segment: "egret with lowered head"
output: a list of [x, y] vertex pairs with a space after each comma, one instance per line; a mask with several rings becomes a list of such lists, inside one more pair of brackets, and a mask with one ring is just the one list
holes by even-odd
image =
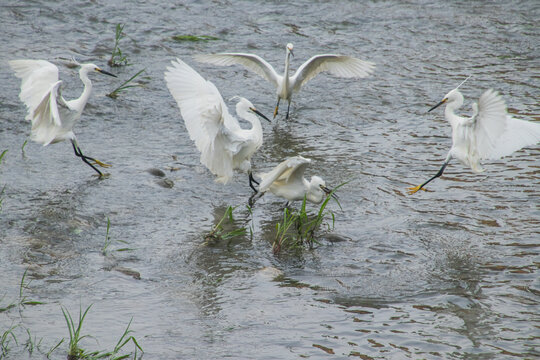
[[175, 60], [165, 73], [165, 79], [168, 88], [179, 107], [190, 137], [194, 141], [197, 148], [201, 153], [200, 160], [212, 173], [218, 176], [216, 182], [225, 183], [230, 181], [233, 176], [233, 170], [238, 169], [248, 173], [250, 186], [255, 192], [256, 190], [252, 183], [259, 183], [253, 179], [251, 168], [251, 157], [263, 143], [263, 133], [261, 124], [255, 113], [268, 121], [271, 121], [257, 110], [249, 100], [241, 97], [233, 97], [239, 99], [236, 108], [237, 115], [251, 123], [252, 127], [248, 129], [242, 129], [236, 118], [229, 114], [227, 107], [215, 85], [211, 82], [206, 80], [188, 65], [179, 59]]
[[30, 139], [44, 146], [69, 139], [71, 142], [76, 156], [80, 158], [97, 172], [100, 177], [104, 175], [94, 166], [107, 167], [111, 166], [96, 159], [84, 155], [78, 145], [75, 135], [72, 130], [75, 123], [80, 117], [91, 94], [92, 84], [88, 76], [91, 73], [96, 72], [115, 77], [115, 75], [103, 70], [94, 64], [80, 64], [79, 76], [84, 85], [84, 90], [79, 98], [67, 101], [61, 94], [62, 81], [58, 77], [59, 69], [53, 64], [44, 60], [13, 60], [8, 62], [18, 78], [22, 79], [21, 91], [19, 97], [26, 105], [29, 110], [25, 120], [30, 120], [32, 125]]
[[447, 94], [438, 104], [432, 107], [429, 111], [433, 110], [442, 104], [446, 104], [445, 117], [452, 127], [452, 136], [453, 144], [442, 166], [436, 175], [420, 185], [408, 189], [409, 194], [413, 194], [424, 187], [428, 183], [436, 178], [441, 176], [452, 158], [458, 159], [462, 163], [478, 173], [486, 170], [480, 165], [480, 160], [489, 159], [497, 159], [509, 155], [523, 147], [536, 144], [540, 141], [540, 124], [513, 118], [507, 112], [507, 108], [503, 99], [496, 91], [489, 89], [480, 96], [478, 104], [472, 103], [473, 115], [469, 118], [456, 115], [455, 111], [463, 105], [464, 97], [459, 91], [459, 86]]
[[291, 100], [293, 93], [299, 92], [302, 86], [321, 72], [327, 71], [336, 76], [345, 78], [356, 77], [362, 78], [367, 76], [372, 73], [375, 67], [374, 63], [347, 56], [331, 54], [324, 54], [316, 55], [312, 57], [300, 66], [293, 76], [289, 76], [290, 57], [293, 56], [293, 46], [290, 42], [286, 47], [286, 53], [284, 75], [279, 75], [269, 63], [257, 55], [245, 53], [223, 53], [203, 55], [196, 55], [195, 59], [202, 62], [223, 66], [239, 64], [254, 72], [273, 84], [276, 88], [277, 102], [274, 113], [274, 119], [278, 112], [280, 100], [283, 99], [288, 101], [288, 105], [286, 118], [288, 119]]
[[[321, 203], [325, 197], [331, 194], [336, 198], [331, 189], [327, 188], [324, 180], [318, 176], [313, 176], [309, 182], [304, 177], [304, 172], [312, 160], [299, 156], [295, 156], [289, 158], [277, 165], [274, 169], [267, 173], [260, 175], [261, 180], [258, 191], [260, 198], [265, 192], [270, 191], [275, 195], [284, 198], [288, 200], [287, 205], [289, 201], [303, 200], [305, 195], [307, 201], [316, 204]], [[252, 198], [250, 202], [254, 202], [256, 199]]]

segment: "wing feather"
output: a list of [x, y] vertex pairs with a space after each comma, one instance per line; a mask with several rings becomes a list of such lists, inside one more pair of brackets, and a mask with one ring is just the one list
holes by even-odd
[[477, 112], [475, 119], [475, 130], [477, 151], [480, 159], [488, 159], [496, 147], [499, 139], [507, 129], [507, 120], [506, 122], [507, 110], [506, 105], [503, 99], [496, 91], [489, 89], [480, 96], [477, 109], [473, 107], [474, 112]]
[[19, 96], [21, 100], [28, 108], [27, 120], [33, 120], [33, 116], [36, 108], [41, 104], [43, 100], [59, 80], [58, 73], [58, 68], [53, 64], [44, 60], [13, 60], [8, 62], [10, 66], [15, 73], [15, 76], [22, 80], [21, 89]]
[[292, 83], [296, 92], [306, 83], [321, 72], [327, 71], [336, 76], [348, 78], [353, 77], [358, 77], [362, 78], [371, 74], [375, 68], [375, 64], [371, 62], [358, 59], [353, 57], [330, 54], [323, 54], [319, 55], [315, 55], [303, 64], [301, 66], [295, 73], [292, 78]]
[[311, 160], [300, 156], [297, 156], [286, 159], [269, 172], [261, 175], [261, 181], [259, 187], [259, 192], [266, 192], [275, 181], [282, 181], [286, 182], [297, 181], [302, 178], [306, 168], [311, 162]]
[[228, 66], [236, 64], [241, 65], [257, 74], [273, 84], [277, 87], [280, 81], [281, 76], [277, 74], [273, 67], [266, 61], [257, 55], [244, 53], [218, 53], [220, 54], [196, 55], [193, 57], [200, 62], [208, 63], [220, 66]]
[[197, 148], [201, 153], [200, 161], [214, 174], [220, 177], [216, 180], [225, 183], [233, 177], [233, 152], [230, 146], [231, 131], [224, 124], [236, 121], [229, 113], [226, 106], [219, 92], [213, 83], [206, 80], [188, 65], [179, 59], [175, 60], [165, 73], [165, 79], [168, 88], [179, 107], [190, 137], [194, 141]]

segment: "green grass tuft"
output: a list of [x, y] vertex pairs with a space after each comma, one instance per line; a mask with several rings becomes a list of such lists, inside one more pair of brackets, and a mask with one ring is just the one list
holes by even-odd
[[109, 66], [114, 67], [125, 66], [129, 65], [126, 55], [122, 53], [121, 49], [119, 47], [119, 43], [121, 39], [125, 36], [123, 31], [125, 24], [117, 24], [115, 30], [115, 42], [114, 47], [109, 60], [108, 61]]
[[[301, 251], [305, 246], [312, 248], [314, 244], [318, 243], [316, 235], [323, 225], [327, 225], [325, 231], [330, 231], [334, 228], [335, 220], [335, 214], [331, 211], [326, 211], [326, 207], [331, 198], [335, 200], [340, 207], [339, 201], [331, 196], [334, 192], [347, 183], [342, 183], [331, 192], [322, 203], [317, 214], [313, 215], [308, 214], [306, 210], [306, 198], [304, 197], [300, 210], [291, 210], [287, 208], [284, 209], [282, 222], [276, 223], [276, 235], [272, 247], [275, 254], [279, 253], [283, 250]], [[331, 223], [325, 221], [329, 215], [331, 218]]]

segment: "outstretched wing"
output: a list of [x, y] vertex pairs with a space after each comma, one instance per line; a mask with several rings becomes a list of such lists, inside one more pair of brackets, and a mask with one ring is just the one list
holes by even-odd
[[31, 120], [32, 124], [32, 140], [47, 145], [52, 142], [59, 133], [68, 131], [71, 129], [63, 129], [62, 119], [71, 112], [67, 107], [65, 102], [60, 95], [60, 87], [62, 83], [58, 78], [58, 68], [50, 62], [42, 60], [14, 60], [9, 62], [10, 67], [15, 71], [15, 75], [22, 80], [20, 98], [26, 105], [28, 109], [27, 120]]
[[496, 145], [487, 158], [492, 159], [498, 159], [502, 157], [507, 156], [520, 149], [526, 146], [534, 145], [540, 142], [540, 122], [532, 122], [514, 118], [508, 115], [507, 116], [506, 123], [507, 125], [506, 130], [499, 138]]
[[229, 139], [231, 133], [225, 126], [225, 117], [232, 117], [228, 112], [227, 108], [219, 92], [213, 83], [206, 80], [180, 59], [176, 59], [165, 73], [165, 80], [171, 93], [179, 107], [190, 137], [194, 141], [197, 148], [201, 153], [200, 161], [214, 174], [219, 176], [218, 181], [226, 183], [233, 175], [233, 166], [232, 159], [234, 150]]
[[280, 181], [288, 183], [301, 180], [305, 171], [311, 160], [300, 156], [296, 156], [289, 158], [277, 165], [274, 169], [267, 173], [261, 175], [261, 181], [259, 185], [259, 192], [266, 192], [275, 181]]
[[273, 67], [266, 61], [262, 58], [254, 54], [238, 53], [218, 53], [220, 54], [196, 55], [193, 57], [198, 61], [212, 64], [220, 66], [228, 66], [236, 64], [239, 64], [261, 76], [277, 87], [279, 83], [281, 76], [277, 74]]
[[320, 55], [315, 55], [303, 64], [301, 66], [295, 73], [292, 78], [292, 83], [295, 91], [297, 91], [307, 82], [321, 72], [327, 71], [336, 76], [349, 78], [350, 77], [358, 77], [362, 78], [367, 76], [373, 72], [375, 68], [375, 64], [371, 62], [358, 59], [353, 57], [330, 54], [322, 54]]

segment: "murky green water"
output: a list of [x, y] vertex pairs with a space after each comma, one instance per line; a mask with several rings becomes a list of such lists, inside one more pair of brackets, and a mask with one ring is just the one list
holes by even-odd
[[[25, 297], [45, 304], [0, 312], [0, 335], [14, 325], [19, 347], [12, 341], [8, 359], [28, 358], [26, 328], [41, 344], [31, 358], [39, 358], [68, 333], [60, 306], [77, 315], [79, 307], [93, 304], [82, 331], [97, 338], [82, 341], [85, 349], [111, 349], [132, 317], [132, 328], [148, 359], [231, 358], [285, 359], [358, 356], [362, 358], [497, 359], [538, 357], [540, 147], [527, 148], [504, 160], [485, 163], [487, 171], [479, 176], [454, 161], [442, 178], [429, 185], [430, 191], [408, 196], [404, 190], [436, 173], [450, 146], [450, 129], [440, 110], [427, 115], [426, 110], [471, 73], [475, 76], [462, 87], [466, 100], [465, 113], [484, 90], [491, 87], [501, 91], [512, 113], [525, 120], [538, 120], [538, 7], [535, 1], [508, 2], [454, 1], [444, 3], [391, 1], [377, 2], [279, 2], [257, 1], [168, 2], [150, 1], [128, 2], [94, 1], [83, 4], [39, 1], [7, 1], [0, 6], [0, 83], [0, 151], [8, 150], [0, 165], [0, 186], [6, 185], [0, 215], [0, 307], [18, 299], [20, 279], [28, 268]], [[285, 201], [269, 195], [258, 201], [251, 215], [243, 208], [251, 194], [245, 175], [238, 174], [228, 187], [213, 182], [188, 136], [178, 110], [162, 79], [168, 62], [178, 56], [216, 84], [225, 99], [238, 95], [248, 97], [263, 113], [271, 115], [275, 102], [273, 87], [239, 67], [219, 68], [196, 63], [190, 55], [226, 51], [255, 52], [282, 71], [286, 42], [295, 43], [294, 69], [313, 54], [329, 52], [353, 55], [377, 63], [376, 75], [359, 81], [338, 79], [325, 75], [315, 78], [293, 100], [291, 120], [275, 127], [264, 124], [264, 144], [253, 160], [256, 171], [266, 171], [288, 156], [299, 154], [315, 160], [307, 175], [319, 174], [332, 186], [350, 180], [340, 191], [342, 210], [332, 204], [336, 217], [335, 233], [346, 241], [329, 241], [298, 256], [274, 256], [270, 244]], [[109, 178], [100, 181], [73, 153], [68, 142], [45, 147], [30, 143], [20, 150], [29, 132], [23, 104], [18, 99], [19, 84], [5, 61], [20, 58], [54, 60], [75, 55], [81, 61], [92, 61], [117, 74], [119, 79], [94, 76], [94, 94], [75, 130], [84, 153], [112, 164]], [[248, 219], [254, 235], [211, 246], [202, 246], [204, 235], [217, 223], [228, 206], [239, 206], [235, 213], [239, 226]], [[119, 45], [133, 65], [110, 70], [106, 65], [114, 42], [115, 24], [124, 23], [126, 36]], [[104, 95], [144, 67], [144, 87], [132, 89], [114, 100]], [[82, 88], [74, 70], [61, 66], [65, 98], [78, 97]], [[214, 35], [221, 40], [204, 42], [174, 42], [172, 35]], [[160, 168], [175, 185], [169, 189], [147, 169]], [[62, 360], [68, 348], [65, 342], [50, 356]], [[108, 217], [112, 243], [103, 256]], [[132, 251], [114, 251], [128, 246]]]

